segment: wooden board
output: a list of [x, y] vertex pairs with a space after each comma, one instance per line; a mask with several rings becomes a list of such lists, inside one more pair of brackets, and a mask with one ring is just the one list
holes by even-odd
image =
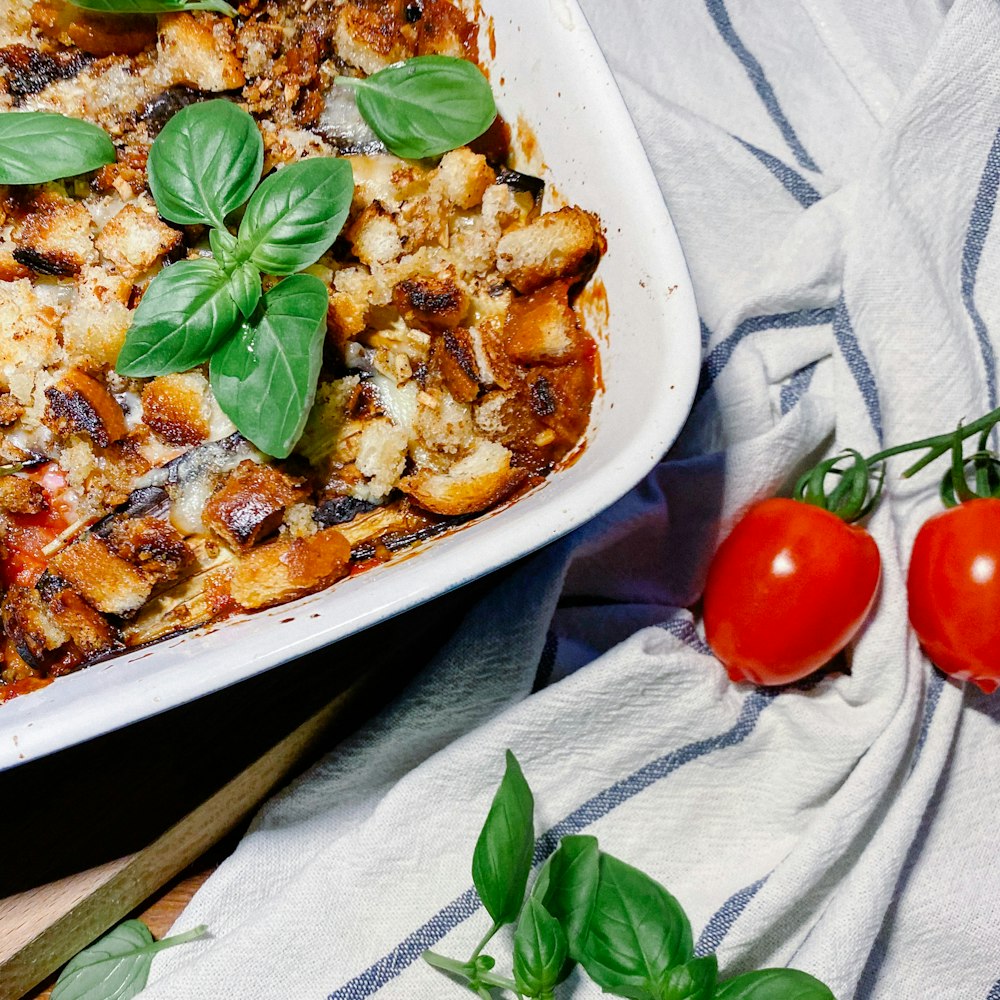
[[[233, 688], [71, 751], [0, 774], [0, 838], [5, 844], [32, 845], [36, 852], [20, 850], [27, 864], [0, 869], [0, 885], [13, 884], [18, 891], [0, 891], [0, 1000], [16, 1000], [47, 979], [67, 960], [123, 918], [140, 913], [142, 904], [234, 830], [239, 830], [266, 797], [398, 692], [448, 636], [485, 583], [443, 597], [382, 625]], [[120, 850], [139, 835], [140, 849]], [[160, 935], [169, 924], [157, 910], [164, 926], [150, 928]], [[184, 898], [174, 895], [174, 915]]]

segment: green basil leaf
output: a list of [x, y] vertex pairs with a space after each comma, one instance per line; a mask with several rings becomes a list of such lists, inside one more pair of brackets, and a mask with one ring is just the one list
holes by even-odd
[[534, 845], [533, 816], [533, 797], [515, 756], [509, 749], [506, 754], [506, 769], [476, 844], [472, 864], [473, 881], [486, 909], [497, 926], [517, 920], [531, 867]]
[[366, 78], [337, 77], [336, 82], [354, 88], [358, 108], [363, 118], [391, 152], [403, 158], [422, 158], [437, 155], [467, 144], [485, 132], [496, 118], [497, 110], [489, 82], [475, 64], [463, 59], [438, 55], [415, 57], [380, 70]]
[[219, 405], [246, 438], [267, 454], [279, 458], [288, 456], [301, 434], [314, 399], [321, 364], [329, 293], [321, 280], [311, 275], [294, 275], [279, 283], [264, 296], [261, 309], [241, 326], [236, 335], [213, 354], [210, 364], [210, 382]]
[[831, 990], [816, 978], [800, 970], [779, 968], [751, 972], [720, 983], [715, 994], [716, 1000], [837, 1000]]
[[557, 919], [549, 913], [537, 899], [529, 897], [522, 911], [514, 936], [513, 966], [514, 978], [520, 992], [533, 997], [550, 994], [559, 981], [568, 953], [566, 937]]
[[589, 975], [607, 992], [640, 1000], [656, 997], [659, 984], [670, 968], [688, 962], [693, 956], [693, 944], [690, 924], [678, 901], [661, 885], [640, 871], [609, 855], [601, 853], [599, 863], [599, 882], [592, 916], [579, 960]]
[[261, 298], [262, 292], [260, 271], [252, 263], [248, 262], [236, 268], [230, 276], [230, 291], [240, 311], [245, 318], [250, 319]]
[[590, 836], [567, 836], [562, 839], [558, 848], [545, 863], [530, 894], [541, 901], [547, 911], [560, 922], [568, 940], [569, 955], [579, 960], [595, 904], [599, 879], [599, 852], [597, 839]]
[[215, 11], [232, 17], [236, 16], [236, 10], [223, 0], [69, 0], [73, 5], [79, 8], [96, 12], [128, 14], [160, 14], [180, 11], [203, 10]]
[[239, 265], [234, 257], [237, 244], [236, 238], [226, 229], [211, 228], [209, 232], [209, 242], [213, 253], [222, 268], [228, 273], [232, 273]]
[[149, 185], [159, 212], [165, 219], [182, 225], [209, 224], [221, 229], [226, 215], [246, 202], [260, 179], [264, 154], [262, 137], [253, 117], [230, 101], [217, 99], [188, 106], [170, 118], [151, 146], [148, 161]]
[[114, 928], [106, 935], [72, 959], [62, 971], [51, 993], [52, 1000], [130, 1000], [145, 987], [153, 957], [158, 951], [194, 940], [205, 933], [206, 929], [203, 925], [183, 934], [156, 942], [144, 923], [138, 920], [128, 920]]
[[214, 259], [199, 259], [178, 262], [165, 268], [154, 278], [137, 308], [115, 368], [120, 374], [133, 377], [148, 377], [187, 370], [206, 361], [223, 340], [233, 332], [239, 319], [239, 311], [230, 291], [228, 277]]
[[39, 184], [88, 172], [115, 161], [116, 151], [111, 139], [104, 130], [88, 122], [51, 112], [1, 112], [0, 117], [0, 184], [11, 185]]
[[693, 959], [688, 963], [671, 968], [662, 979], [658, 993], [658, 1000], [713, 1000], [717, 976], [717, 960], [715, 954]]
[[265, 179], [250, 200], [239, 229], [238, 259], [252, 261], [264, 274], [287, 275], [312, 265], [333, 243], [344, 223], [351, 205], [354, 191], [353, 174], [350, 162], [346, 159], [315, 157], [286, 166]]

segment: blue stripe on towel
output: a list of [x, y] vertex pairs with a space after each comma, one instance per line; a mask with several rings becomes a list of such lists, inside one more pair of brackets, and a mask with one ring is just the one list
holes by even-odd
[[981, 179], [971, 214], [962, 254], [961, 277], [961, 293], [963, 303], [974, 327], [987, 376], [990, 409], [997, 407], [996, 362], [992, 344], [986, 326], [975, 303], [975, 289], [978, 270], [985, 242], [991, 225], [1000, 182], [1000, 129], [994, 138]]
[[871, 368], [859, 344], [853, 328], [843, 295], [838, 302], [833, 322], [834, 336], [862, 396], [878, 440], [881, 444], [883, 433], [882, 419], [877, 387]]
[[799, 203], [803, 208], [807, 208], [821, 200], [821, 196], [814, 186], [801, 174], [776, 157], [734, 135], [735, 140], [768, 169], [768, 170]]
[[699, 634], [692, 620], [687, 617], [676, 617], [661, 623], [658, 627], [668, 632], [676, 638], [683, 642], [690, 648], [703, 655], [713, 656], [710, 648]]
[[748, 318], [740, 323], [735, 330], [716, 345], [703, 360], [696, 401], [701, 399], [724, 368], [743, 339], [754, 333], [770, 329], [783, 329], [821, 325], [834, 322], [835, 312], [834, 308], [808, 308], [785, 313], [773, 314]]
[[783, 111], [760, 63], [749, 51], [734, 29], [724, 0], [705, 0], [707, 9], [723, 39], [738, 58], [774, 123], [781, 133], [800, 166], [813, 171], [820, 170], [806, 151]]
[[695, 945], [695, 955], [704, 956], [716, 951], [733, 925], [749, 903], [764, 884], [769, 876], [766, 875], [760, 879], [734, 893], [710, 919], [701, 933]]
[[943, 674], [935, 669], [931, 671], [931, 680], [928, 689], [919, 734], [914, 749], [910, 764], [911, 773], [918, 762], [928, 735], [930, 727], [938, 706], [945, 682]]
[[998, 980], [991, 989], [985, 1000], [1000, 1000], [1000, 980]]
[[818, 366], [818, 362], [812, 362], [793, 374], [781, 387], [780, 394], [780, 407], [782, 416], [787, 414], [799, 401], [809, 388]]
[[[536, 842], [534, 864], [540, 864], [553, 852], [562, 836], [580, 832], [661, 779], [665, 778], [681, 767], [711, 753], [738, 745], [752, 733], [762, 712], [776, 697], [774, 692], [754, 691], [744, 700], [738, 719], [730, 729], [717, 736], [694, 742], [654, 760], [590, 799], [540, 837]], [[419, 959], [421, 954], [480, 909], [482, 905], [474, 889], [470, 887], [370, 967], [328, 995], [327, 1000], [366, 1000]]]

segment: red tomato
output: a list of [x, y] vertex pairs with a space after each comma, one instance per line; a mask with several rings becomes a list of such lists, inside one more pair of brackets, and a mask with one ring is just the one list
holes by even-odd
[[955, 677], [975, 683], [988, 694], [994, 692], [1000, 683], [1000, 499], [983, 498], [964, 502], [927, 520], [917, 534], [911, 556], [907, 584], [910, 622], [929, 658], [942, 670]]
[[826, 663], [854, 637], [874, 603], [882, 569], [877, 545], [865, 530], [848, 524], [821, 507], [781, 498], [766, 500], [751, 507], [720, 546], [711, 564], [704, 594], [704, 617], [707, 641], [734, 681], [748, 680], [761, 685], [780, 685], [804, 678]]

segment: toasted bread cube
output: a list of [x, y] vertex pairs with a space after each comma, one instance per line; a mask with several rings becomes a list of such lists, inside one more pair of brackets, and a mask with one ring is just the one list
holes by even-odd
[[446, 198], [456, 207], [463, 210], [470, 210], [481, 204], [486, 190], [495, 183], [496, 175], [483, 156], [473, 152], [466, 147], [462, 147], [444, 154], [436, 171], [433, 183], [439, 187]]
[[231, 30], [220, 20], [207, 16], [197, 17], [187, 12], [160, 16], [157, 47], [158, 55], [157, 69], [165, 86], [183, 85], [214, 93], [243, 87], [246, 82], [242, 66], [234, 51], [234, 41]]
[[582, 278], [603, 252], [604, 240], [596, 217], [576, 207], [567, 207], [555, 212], [544, 214], [523, 228], [506, 233], [497, 244], [497, 271], [520, 292], [527, 293], [558, 279]]
[[58, 276], [71, 276], [79, 273], [85, 265], [95, 263], [97, 259], [92, 237], [93, 219], [82, 202], [73, 201], [51, 193], [42, 193], [35, 197], [30, 211], [23, 222], [13, 230], [13, 238], [17, 246], [13, 255], [17, 262], [40, 274]]
[[143, 420], [152, 430], [166, 441], [180, 445], [193, 445], [208, 439], [210, 432], [210, 411], [206, 398], [208, 383], [202, 374], [195, 372], [166, 375], [156, 378], [147, 384], [142, 393]]
[[[23, 279], [13, 282], [0, 282], [0, 351], [0, 378], [6, 379], [11, 393], [21, 405], [31, 405], [35, 373], [59, 360], [60, 353], [58, 339], [58, 313], [54, 308], [43, 304], [36, 294], [29, 280]], [[22, 369], [23, 378], [12, 378], [15, 369]]]
[[112, 263], [119, 273], [131, 281], [148, 270], [180, 243], [183, 235], [160, 220], [153, 207], [133, 203], [126, 206], [106, 224], [95, 242], [97, 248], [106, 260]]
[[302, 490], [292, 479], [273, 467], [262, 465], [247, 460], [242, 462], [206, 504], [203, 515], [204, 522], [232, 548], [240, 553], [246, 551], [277, 530], [282, 521], [285, 509], [301, 499]]
[[378, 202], [373, 202], [361, 214], [350, 227], [346, 235], [351, 242], [354, 253], [361, 262], [367, 265], [386, 263], [399, 258], [404, 250], [400, 232], [392, 215]]
[[63, 319], [62, 330], [64, 347], [71, 362], [83, 366], [113, 365], [116, 361], [131, 320], [128, 304], [132, 283], [120, 276], [109, 275], [100, 267], [86, 267], [77, 278], [77, 295]]
[[105, 448], [127, 436], [127, 428], [121, 406], [100, 382], [76, 368], [68, 372], [54, 385], [45, 390], [47, 404], [44, 422], [59, 435], [82, 434], [89, 436], [98, 447]]
[[414, 47], [401, 31], [402, 21], [397, 4], [385, 3], [372, 4], [349, 0], [339, 8], [334, 34], [334, 40], [338, 56], [346, 63], [363, 71], [366, 75], [413, 55]]
[[121, 516], [113, 521], [106, 539], [108, 546], [115, 554], [135, 567], [146, 580], [157, 586], [171, 582], [179, 577], [181, 573], [194, 559], [193, 551], [170, 522], [162, 518], [150, 516], [132, 517]]
[[35, 589], [16, 585], [8, 588], [0, 608], [0, 617], [5, 635], [13, 644], [20, 658], [32, 669], [42, 668], [46, 654], [62, 646], [68, 639], [66, 632], [50, 615], [41, 596]]
[[568, 305], [566, 282], [558, 282], [542, 288], [528, 296], [514, 298], [507, 315], [504, 330], [507, 352], [512, 359], [523, 365], [562, 364], [578, 359], [592, 349], [592, 343], [580, 331], [575, 315]]
[[409, 326], [432, 332], [436, 330], [452, 329], [460, 323], [468, 311], [470, 300], [469, 295], [457, 282], [454, 268], [450, 268], [438, 275], [419, 275], [402, 281], [396, 284], [393, 291], [393, 302]]
[[527, 474], [524, 469], [510, 467], [511, 454], [504, 446], [488, 441], [481, 441], [471, 454], [457, 462], [445, 473], [418, 472], [400, 481], [400, 488], [422, 507], [435, 513], [450, 515], [460, 515], [474, 513], [484, 510], [505, 498], [526, 479]]
[[38, 513], [46, 509], [47, 505], [44, 491], [40, 485], [25, 477], [14, 475], [0, 476], [0, 510], [8, 513], [29, 514]]
[[289, 601], [325, 587], [347, 574], [350, 564], [351, 548], [346, 538], [337, 529], [327, 528], [307, 537], [285, 537], [255, 549], [240, 559], [233, 570], [229, 588], [232, 599], [242, 607], [249, 610], [267, 607]]
[[124, 647], [119, 633], [105, 618], [58, 578], [45, 576], [38, 585], [49, 616], [87, 659], [117, 651]]
[[140, 609], [152, 592], [153, 584], [133, 565], [112, 552], [106, 543], [95, 534], [87, 534], [55, 555], [49, 562], [49, 572], [60, 577], [93, 607], [104, 613], [127, 616]]

